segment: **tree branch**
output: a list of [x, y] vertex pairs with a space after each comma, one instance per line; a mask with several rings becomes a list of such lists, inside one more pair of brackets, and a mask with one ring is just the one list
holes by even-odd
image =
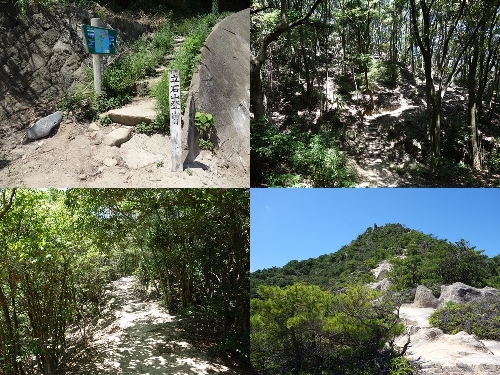
[[0, 212], [0, 219], [4, 216], [11, 207], [16, 194], [16, 188], [13, 188], [11, 191], [9, 202]]

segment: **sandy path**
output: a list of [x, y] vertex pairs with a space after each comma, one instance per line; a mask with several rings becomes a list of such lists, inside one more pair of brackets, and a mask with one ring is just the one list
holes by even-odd
[[393, 145], [386, 145], [382, 143], [379, 129], [384, 126], [386, 116], [399, 117], [406, 111], [417, 107], [410, 104], [402, 97], [400, 99], [401, 105], [395, 105], [395, 109], [365, 116], [363, 123], [364, 125], [366, 153], [362, 160], [358, 162], [360, 169], [358, 172], [362, 180], [356, 187], [396, 187], [405, 185], [396, 171], [396, 164], [387, 160], [387, 151], [391, 149]]
[[126, 375], [145, 374], [152, 375], [169, 374], [173, 375], [214, 374], [222, 374], [226, 375], [235, 374], [226, 367], [209, 361], [207, 356], [182, 339], [178, 330], [175, 316], [171, 315], [155, 301], [141, 301], [133, 294], [137, 283], [135, 277], [125, 277], [112, 282], [112, 288], [109, 292], [110, 299], [104, 313], [107, 318], [100, 320], [97, 325], [97, 330], [91, 343], [91, 347], [98, 353], [96, 362], [88, 365], [89, 369], [83, 369], [86, 374], [117, 374]]

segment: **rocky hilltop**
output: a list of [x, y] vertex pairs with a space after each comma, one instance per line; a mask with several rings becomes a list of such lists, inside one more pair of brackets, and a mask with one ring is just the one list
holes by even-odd
[[[442, 285], [440, 297], [436, 298], [430, 289], [420, 284], [416, 289], [413, 303], [402, 304], [399, 310], [399, 315], [406, 327], [406, 333], [396, 340], [396, 344], [401, 347], [405, 346], [409, 334], [410, 344], [406, 353], [406, 357], [420, 366], [422, 375], [443, 374], [459, 375], [463, 374], [486, 375], [500, 374], [500, 342], [493, 340], [481, 340], [467, 332], [461, 331], [453, 335], [444, 333], [441, 329], [430, 326], [429, 317], [438, 309], [443, 307], [449, 302], [461, 304], [472, 301], [500, 295], [500, 290], [491, 287], [477, 288], [458, 282], [449, 285]], [[384, 276], [392, 269], [391, 263], [385, 260], [370, 271], [378, 281], [369, 286], [386, 291], [391, 282]]]

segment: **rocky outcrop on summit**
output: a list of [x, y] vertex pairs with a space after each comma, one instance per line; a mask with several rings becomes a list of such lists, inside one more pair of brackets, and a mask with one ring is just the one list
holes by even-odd
[[388, 271], [389, 271], [393, 268], [391, 264], [388, 260], [385, 260], [378, 264], [378, 266], [370, 271], [376, 279], [378, 281], [380, 281], [385, 278], [386, 275]]

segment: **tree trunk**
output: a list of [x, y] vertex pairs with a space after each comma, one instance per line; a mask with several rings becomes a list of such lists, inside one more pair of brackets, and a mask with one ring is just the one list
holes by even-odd
[[477, 170], [481, 170], [480, 162], [477, 139], [477, 125], [476, 120], [477, 116], [476, 93], [476, 73], [478, 61], [479, 53], [478, 45], [475, 42], [472, 53], [472, 58], [470, 61], [469, 71], [468, 88], [468, 111], [472, 148], [472, 165], [473, 169]]
[[254, 118], [257, 119], [263, 118], [265, 114], [264, 97], [261, 74], [261, 69], [262, 63], [253, 57], [251, 61], [250, 78], [250, 89], [251, 97], [250, 102], [251, 110], [254, 114]]

